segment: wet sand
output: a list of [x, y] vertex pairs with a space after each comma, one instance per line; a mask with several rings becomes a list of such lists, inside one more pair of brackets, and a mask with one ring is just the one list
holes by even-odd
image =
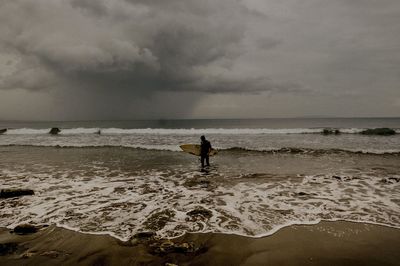
[[191, 251], [179, 249], [159, 251], [160, 244], [172, 244], [165, 240], [150, 241], [142, 239], [135, 239], [131, 241], [123, 242], [107, 235], [97, 235], [85, 234], [51, 226], [29, 235], [17, 235], [4, 228], [0, 229], [0, 265], [165, 265], [169, 263], [180, 265], [381, 265], [400, 265], [400, 230], [388, 227], [368, 224], [345, 222], [322, 222], [316, 225], [298, 225], [284, 228], [270, 236], [259, 238], [252, 238], [233, 235], [209, 233], [203, 234], [189, 234], [171, 241], [175, 244], [187, 243], [192, 247]]

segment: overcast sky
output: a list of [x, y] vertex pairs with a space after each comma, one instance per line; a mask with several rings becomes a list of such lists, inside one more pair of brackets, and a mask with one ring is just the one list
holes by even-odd
[[160, 118], [242, 118], [318, 116], [400, 116], [400, 0], [394, 0], [189, 0], [0, 0], [0, 119], [41, 120], [127, 119]]

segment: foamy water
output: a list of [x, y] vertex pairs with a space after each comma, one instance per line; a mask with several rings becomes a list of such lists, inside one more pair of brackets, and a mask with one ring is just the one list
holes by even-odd
[[[400, 190], [399, 159], [397, 155], [376, 155], [326, 154], [322, 155], [296, 154], [254, 154], [244, 151], [240, 154], [226, 152], [213, 159], [214, 166], [205, 172], [201, 172], [194, 157], [185, 154], [167, 151], [120, 150], [115, 148], [79, 149], [30, 148], [24, 147], [3, 147], [0, 167], [0, 188], [21, 187], [31, 188], [35, 190], [34, 196], [0, 200], [0, 225], [11, 227], [24, 222], [56, 224], [84, 232], [99, 233], [108, 233], [122, 239], [127, 239], [138, 231], [153, 230], [162, 236], [174, 237], [187, 232], [224, 232], [255, 237], [269, 234], [286, 225], [315, 223], [321, 220], [344, 220], [374, 223], [400, 228]], [[253, 163], [257, 165], [266, 167], [254, 169]], [[282, 170], [276, 162], [282, 165]]]
[[[9, 128], [0, 138], [0, 188], [31, 188], [36, 195], [9, 199], [0, 199], [0, 226], [11, 227], [26, 222], [54, 224], [79, 231], [100, 234], [106, 233], [126, 240], [136, 232], [152, 230], [165, 237], [175, 237], [188, 232], [219, 232], [256, 237], [270, 234], [285, 226], [293, 224], [312, 224], [324, 220], [342, 220], [380, 224], [400, 228], [400, 135], [388, 136], [367, 136], [358, 133], [368, 128], [389, 127], [400, 133], [400, 119], [284, 119], [236, 120], [111, 121], [61, 122], [0, 122], [0, 128]], [[212, 167], [201, 171], [197, 158], [180, 151], [179, 144], [198, 143], [200, 135], [205, 135], [220, 152], [217, 156], [211, 158]], [[324, 128], [339, 129], [343, 134], [326, 136], [321, 134]], [[56, 136], [48, 134], [52, 126], [60, 126], [61, 132]]]
[[258, 128], [209, 128], [197, 129], [137, 128], [131, 129], [109, 128], [68, 128], [62, 129], [59, 135], [55, 136], [48, 134], [49, 128], [43, 129], [19, 128], [9, 130], [0, 136], [0, 146], [18, 145], [23, 146], [48, 146], [71, 147], [98, 147], [111, 146], [162, 150], [179, 151], [179, 145], [186, 143], [199, 143], [199, 135], [205, 135], [211, 139], [215, 148], [224, 149], [240, 148], [258, 151], [272, 151], [287, 147], [319, 150], [323, 149], [327, 150], [338, 149], [354, 152], [385, 153], [400, 153], [400, 135], [386, 137], [378, 136], [367, 136], [359, 134], [364, 128], [340, 128], [342, 134], [325, 136], [321, 134], [322, 128], [296, 128], [280, 129]]

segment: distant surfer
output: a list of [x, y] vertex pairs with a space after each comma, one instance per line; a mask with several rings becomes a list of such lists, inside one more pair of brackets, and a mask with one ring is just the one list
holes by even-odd
[[206, 165], [209, 166], [210, 166], [209, 161], [209, 153], [211, 152], [212, 146], [211, 148], [211, 143], [207, 140], [206, 140], [205, 136], [202, 136], [200, 137], [201, 141], [200, 153], [201, 159], [201, 166], [204, 167], [204, 161], [206, 161]]

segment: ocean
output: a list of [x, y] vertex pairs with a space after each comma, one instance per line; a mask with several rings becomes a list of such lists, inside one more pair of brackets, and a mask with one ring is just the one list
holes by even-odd
[[[29, 188], [35, 191], [34, 196], [6, 199], [0, 199], [0, 226], [11, 228], [20, 223], [54, 224], [79, 231], [100, 234], [106, 233], [125, 240], [138, 232], [152, 230], [164, 237], [176, 237], [188, 232], [217, 232], [257, 237], [268, 235], [285, 226], [296, 224], [313, 224], [323, 220], [331, 221], [340, 220], [371, 223], [400, 228], [400, 134], [390, 136], [364, 135], [360, 134], [364, 129], [387, 127], [400, 133], [400, 118], [298, 118], [294, 119], [251, 119], [103, 121], [53, 122], [34, 122], [0, 121], [0, 127], [9, 129], [0, 138], [0, 188]], [[201, 169], [198, 157], [181, 152], [179, 145], [187, 143], [199, 144], [201, 135], [205, 135], [219, 154], [211, 158], [211, 167]], [[321, 135], [324, 128], [340, 129], [340, 135]], [[56, 136], [48, 134], [51, 127], [59, 127], [62, 131]]]

